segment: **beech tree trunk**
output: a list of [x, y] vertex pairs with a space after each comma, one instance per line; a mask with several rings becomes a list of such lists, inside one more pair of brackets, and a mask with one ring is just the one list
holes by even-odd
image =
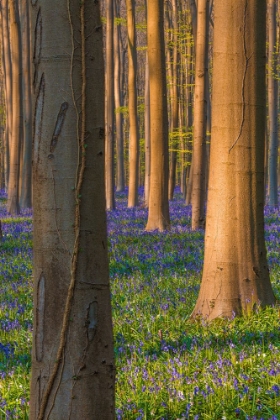
[[23, 208], [32, 208], [31, 178], [32, 156], [32, 111], [31, 88], [31, 71], [30, 66], [31, 62], [30, 53], [30, 30], [29, 7], [29, 0], [21, 0], [20, 9], [20, 17], [22, 37], [22, 41], [23, 59], [22, 64], [23, 74], [22, 81], [23, 103], [23, 134], [22, 155], [21, 176], [20, 207]]
[[105, 151], [105, 163], [106, 185], [106, 208], [109, 210], [115, 210], [115, 195], [114, 162], [114, 108], [115, 110], [114, 101], [114, 0], [106, 0], [106, 107], [105, 116], [106, 120], [105, 131], [106, 144]]
[[34, 154], [33, 158], [34, 202], [34, 319], [30, 413], [30, 420], [98, 419], [103, 420], [115, 420], [114, 393], [114, 361], [106, 230], [104, 165], [105, 124], [104, 119], [104, 74], [102, 28], [99, 12], [99, 1], [85, 2], [78, 0], [65, 1], [47, 0], [38, 0], [33, 10], [34, 54], [33, 72], [38, 72], [35, 85]]
[[[120, 25], [115, 23], [114, 28], [114, 86], [115, 98], [116, 138], [116, 192], [123, 192], [125, 188], [124, 163], [124, 150], [123, 131], [122, 127], [123, 121], [123, 117], [120, 109], [122, 105], [121, 78], [120, 47], [121, 42], [120, 37]], [[119, 18], [119, 4], [118, 0], [115, 0], [114, 4], [115, 8], [115, 16]]]
[[10, 169], [10, 151], [11, 147], [12, 125], [12, 67], [11, 56], [10, 33], [8, 13], [8, 0], [2, 0], [1, 4], [2, 24], [2, 33], [4, 57], [5, 69], [5, 92], [6, 114], [6, 122], [5, 143], [6, 145], [5, 150], [6, 170], [5, 168], [6, 176], [6, 188], [8, 188]]
[[268, 146], [268, 204], [272, 207], [278, 206], [278, 189], [277, 174], [278, 152], [278, 87], [277, 72], [278, 56], [276, 48], [276, 31], [277, 33], [276, 24], [276, 0], [268, 0], [268, 41], [269, 46], [268, 51], [268, 138], [269, 142]]
[[264, 17], [266, 12], [266, 2], [259, 0], [215, 0], [215, 16], [213, 58], [212, 133], [211, 141], [210, 168], [203, 276], [199, 296], [192, 317], [200, 316], [209, 320], [218, 317], [232, 318], [232, 316], [252, 311], [259, 305], [263, 306], [274, 304], [275, 300], [270, 282], [264, 238], [264, 196], [263, 192], [264, 170], [264, 147], [266, 112], [265, 72], [266, 24]]
[[20, 210], [19, 201], [19, 182], [21, 145], [23, 134], [22, 96], [22, 64], [21, 45], [20, 28], [18, 4], [18, 0], [9, 0], [10, 22], [11, 55], [12, 69], [12, 122], [10, 148], [10, 169], [8, 189], [7, 211], [13, 215], [19, 214]]
[[137, 69], [136, 41], [135, 24], [135, 0], [126, 0], [127, 16], [128, 44], [128, 99], [129, 121], [129, 180], [128, 203], [128, 207], [131, 208], [138, 205], [138, 191], [139, 169], [139, 134], [138, 129], [137, 106], [137, 89], [136, 85]]
[[147, 35], [148, 39], [148, 54], [150, 85], [150, 110], [151, 132], [151, 167], [150, 184], [149, 207], [148, 220], [146, 230], [151, 231], [156, 230], [163, 231], [170, 228], [170, 223], [168, 199], [168, 123], [167, 102], [164, 43], [164, 6], [162, 0], [148, 1]]
[[198, 5], [197, 9], [198, 15], [198, 20], [196, 44], [195, 86], [194, 113], [193, 155], [192, 162], [192, 175], [193, 179], [192, 190], [192, 229], [195, 230], [204, 226], [205, 222], [204, 208], [205, 200], [205, 174], [206, 152], [206, 131], [207, 109], [206, 86], [208, 67], [208, 43], [209, 21], [209, 0], [198, 0]]
[[171, 147], [169, 173], [169, 193], [168, 191], [169, 200], [173, 199], [176, 177], [177, 157], [178, 153], [177, 152], [179, 145], [178, 137], [179, 123], [178, 80], [178, 13], [177, 0], [171, 0], [172, 9], [171, 16], [171, 22], [170, 26], [172, 29], [172, 53], [169, 55], [172, 57], [170, 77], [171, 78], [170, 82], [171, 114], [171, 122], [170, 126], [171, 130]]
[[150, 148], [151, 148], [150, 141], [150, 123], [151, 125], [150, 118], [150, 89], [149, 72], [148, 55], [148, 51], [146, 55], [145, 76], [145, 173], [144, 190], [145, 206], [147, 207], [149, 206], [150, 176], [151, 157]]

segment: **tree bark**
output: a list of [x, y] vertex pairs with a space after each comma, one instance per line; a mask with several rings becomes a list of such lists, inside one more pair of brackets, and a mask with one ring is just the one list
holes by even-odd
[[264, 18], [266, 11], [266, 3], [261, 0], [215, 0], [215, 15], [213, 61], [212, 128], [209, 183], [203, 276], [199, 296], [192, 317], [200, 316], [209, 320], [219, 317], [227, 318], [254, 310], [259, 305], [263, 306], [274, 304], [275, 300], [270, 282], [264, 238], [264, 196], [263, 191], [264, 169], [264, 146], [266, 111], [265, 73], [266, 23]]
[[150, 106], [151, 128], [151, 164], [150, 187], [148, 220], [146, 230], [151, 231], [156, 230], [163, 231], [170, 228], [170, 222], [168, 200], [168, 122], [167, 103], [166, 82], [165, 63], [164, 40], [164, 24], [163, 19], [164, 13], [164, 9], [162, 0], [156, 0], [152, 1], [148, 1], [148, 14], [147, 25], [149, 70], [150, 80]]
[[151, 149], [150, 128], [151, 123], [150, 120], [150, 91], [149, 72], [148, 55], [148, 51], [146, 54], [145, 77], [145, 179], [144, 190], [145, 206], [148, 207], [149, 205], [150, 183], [150, 174], [151, 158], [150, 147]]
[[139, 168], [139, 137], [137, 111], [137, 89], [136, 85], [137, 69], [136, 41], [135, 22], [135, 0], [126, 0], [127, 16], [128, 44], [128, 98], [129, 120], [129, 180], [128, 203], [128, 207], [132, 208], [138, 205], [138, 190]]
[[32, 111], [31, 88], [31, 70], [30, 66], [31, 62], [30, 53], [30, 30], [29, 7], [29, 0], [21, 0], [22, 2], [20, 6], [20, 18], [22, 34], [22, 41], [23, 59], [22, 64], [23, 74], [22, 81], [23, 103], [23, 136], [22, 155], [21, 178], [21, 187], [19, 204], [21, 208], [32, 208], [31, 178], [32, 156]]
[[278, 189], [277, 174], [278, 152], [278, 86], [277, 73], [278, 55], [276, 49], [276, 0], [268, 0], [268, 41], [269, 46], [268, 51], [268, 129], [269, 127], [268, 134], [269, 145], [268, 152], [268, 205], [272, 207], [278, 206]]
[[[124, 165], [124, 146], [122, 125], [123, 123], [123, 118], [122, 113], [120, 109], [122, 105], [121, 82], [120, 47], [121, 42], [120, 37], [120, 27], [117, 23], [114, 26], [114, 89], [115, 93], [116, 125], [116, 192], [123, 192], [125, 188]], [[115, 5], [115, 16], [119, 18], [119, 7], [118, 0], [115, 0], [114, 7]]]
[[85, 2], [72, 0], [68, 3], [54, 0], [38, 0], [33, 8], [34, 52], [34, 71], [38, 72], [35, 86], [34, 150], [33, 162], [34, 198], [34, 319], [30, 413], [30, 420], [98, 419], [111, 420], [115, 419], [114, 394], [114, 361], [106, 230], [104, 165], [105, 124], [104, 119], [104, 74], [102, 28], [99, 12], [99, 1]]
[[6, 177], [5, 175], [6, 188], [8, 188], [10, 169], [10, 151], [11, 147], [12, 125], [12, 68], [11, 55], [10, 36], [10, 32], [8, 14], [8, 0], [2, 0], [1, 4], [2, 26], [2, 33], [4, 57], [5, 71], [5, 92], [6, 114], [5, 146], [5, 153], [6, 169], [5, 168]]
[[193, 180], [192, 189], [192, 231], [204, 226], [205, 222], [204, 208], [205, 200], [205, 173], [206, 151], [206, 130], [207, 110], [206, 85], [208, 69], [208, 43], [209, 21], [209, 0], [198, 0], [198, 22], [197, 33], [196, 54], [195, 77], [194, 121], [192, 171]]
[[169, 200], [173, 199], [175, 184], [176, 177], [177, 157], [178, 153], [177, 152], [179, 145], [178, 137], [179, 123], [179, 114], [178, 91], [178, 23], [178, 13], [177, 0], [171, 0], [172, 11], [171, 16], [172, 16], [170, 24], [170, 26], [172, 29], [172, 53], [170, 54], [172, 58], [172, 63], [170, 63], [172, 70], [170, 73], [171, 78], [170, 82], [171, 84], [170, 88], [171, 110], [171, 122], [170, 126], [171, 130], [171, 140], [172, 138], [171, 147], [170, 159], [169, 176], [169, 193], [168, 191]]
[[22, 65], [21, 42], [19, 16], [18, 4], [18, 0], [9, 0], [10, 22], [11, 53], [12, 71], [12, 121], [10, 157], [10, 169], [8, 191], [7, 209], [10, 214], [14, 215], [19, 214], [20, 210], [19, 201], [19, 184], [20, 162], [21, 145], [23, 133], [22, 97]]
[[106, 141], [105, 148], [105, 163], [106, 185], [106, 208], [109, 210], [115, 210], [115, 191], [114, 168], [114, 91], [114, 0], [106, 0], [106, 104], [105, 119], [106, 117], [105, 134]]

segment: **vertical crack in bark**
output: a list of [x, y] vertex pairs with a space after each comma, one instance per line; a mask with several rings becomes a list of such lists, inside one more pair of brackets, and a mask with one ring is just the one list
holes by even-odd
[[242, 113], [241, 122], [240, 126], [239, 133], [236, 139], [229, 149], [229, 154], [231, 151], [237, 143], [241, 136], [245, 120], [245, 82], [248, 69], [249, 59], [250, 61], [251, 56], [247, 57], [246, 35], [246, 20], [247, 14], [248, 0], [246, 0], [244, 11], [243, 22], [243, 49], [245, 60], [245, 65], [242, 82], [241, 96], [242, 98]]
[[[76, 204], [74, 230], [75, 235], [73, 251], [71, 259], [71, 276], [65, 306], [59, 344], [55, 362], [42, 399], [38, 420], [43, 420], [45, 415], [49, 399], [53, 389], [60, 367], [61, 369], [60, 380], [61, 380], [64, 361], [64, 353], [66, 345], [68, 327], [72, 303], [76, 281], [76, 275], [80, 241], [80, 236], [81, 190], [82, 188], [86, 163], [85, 149], [86, 119], [86, 64], [85, 11], [85, 1], [81, 0], [80, 5], [81, 58], [81, 76], [82, 82], [81, 97], [80, 128], [78, 138], [79, 146], [78, 162], [75, 193]], [[68, 7], [71, 30], [73, 35], [73, 27], [70, 9], [70, 0], [68, 0]], [[48, 417], [54, 405], [58, 388], [57, 387], [51, 403], [51, 408]], [[71, 67], [73, 64], [73, 50], [72, 52]], [[72, 87], [73, 90], [73, 82]]]
[[39, 280], [38, 283], [37, 295], [36, 318], [36, 330], [37, 330], [35, 346], [36, 356], [37, 361], [41, 363], [43, 356], [43, 352], [44, 330], [44, 322], [45, 300], [45, 280], [44, 275], [42, 272]]

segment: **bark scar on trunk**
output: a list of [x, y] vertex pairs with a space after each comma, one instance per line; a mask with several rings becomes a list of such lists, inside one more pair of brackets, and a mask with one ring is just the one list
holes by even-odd
[[98, 322], [98, 305], [97, 301], [94, 301], [90, 303], [87, 309], [87, 318], [86, 322], [87, 326], [87, 334], [89, 342], [91, 342], [93, 339], [96, 333]]
[[50, 153], [53, 153], [56, 147], [58, 140], [59, 135], [60, 135], [65, 118], [68, 107], [68, 103], [66, 102], [65, 102], [61, 104], [60, 110], [58, 114], [56, 123], [52, 138], [50, 146]]

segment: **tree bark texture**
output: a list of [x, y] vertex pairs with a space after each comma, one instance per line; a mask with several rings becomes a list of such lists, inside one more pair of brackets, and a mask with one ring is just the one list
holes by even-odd
[[115, 195], [114, 162], [114, 109], [114, 35], [114, 0], [106, 0], [106, 110], [105, 114], [106, 120], [106, 132], [105, 163], [106, 185], [106, 208], [109, 210], [115, 210]]
[[156, 230], [163, 231], [170, 228], [170, 222], [168, 200], [168, 122], [167, 103], [166, 82], [165, 63], [164, 40], [164, 23], [163, 19], [164, 13], [164, 9], [162, 0], [148, 1], [147, 37], [148, 35], [148, 54], [150, 85], [150, 104], [151, 138], [151, 167], [150, 184], [149, 207], [148, 220], [146, 230], [151, 231]]
[[266, 112], [265, 72], [266, 24], [264, 18], [266, 11], [266, 3], [261, 0], [215, 0], [215, 15], [213, 61], [212, 129], [209, 183], [205, 245], [205, 254], [202, 283], [198, 299], [192, 317], [201, 316], [209, 320], [219, 317], [231, 318], [235, 314], [239, 315], [254, 310], [257, 305], [264, 306], [274, 304], [275, 300], [270, 282], [264, 238], [264, 196], [263, 192], [264, 172], [264, 147]]
[[126, 0], [127, 16], [128, 46], [128, 99], [129, 121], [129, 180], [128, 203], [128, 207], [132, 208], [138, 205], [138, 190], [139, 168], [139, 136], [137, 112], [137, 89], [136, 85], [137, 69], [136, 39], [135, 16], [135, 0]]
[[22, 57], [23, 59], [22, 64], [23, 74], [22, 81], [23, 103], [23, 133], [22, 156], [22, 162], [20, 174], [21, 182], [20, 201], [19, 199], [20, 208], [32, 208], [31, 180], [32, 156], [32, 110], [31, 87], [31, 70], [30, 66], [31, 62], [30, 51], [30, 28], [29, 5], [29, 0], [21, 0], [22, 2], [20, 6], [20, 18], [22, 34], [22, 47], [23, 53]]
[[197, 9], [198, 15], [198, 20], [196, 44], [195, 84], [194, 113], [194, 129], [193, 142], [192, 173], [193, 178], [192, 191], [192, 229], [195, 230], [204, 226], [205, 222], [204, 208], [205, 202], [205, 174], [206, 152], [206, 126], [207, 114], [206, 91], [206, 85], [208, 69], [208, 43], [209, 21], [209, 0], [198, 0], [198, 5]]
[[[116, 192], [123, 192], [125, 188], [124, 156], [124, 146], [123, 131], [122, 127], [123, 123], [123, 117], [120, 109], [122, 105], [121, 78], [121, 71], [120, 50], [121, 42], [120, 25], [115, 23], [114, 28], [114, 86], [115, 98], [116, 137]], [[114, 7], [115, 5], [115, 16], [118, 17], [119, 15], [119, 1], [115, 0]]]
[[145, 134], [145, 173], [144, 190], [145, 206], [147, 207], [149, 206], [150, 182], [150, 175], [151, 158], [150, 147], [151, 149], [150, 141], [151, 143], [150, 134], [150, 89], [149, 72], [148, 55], [148, 51], [146, 54], [145, 77]]
[[99, 419], [108, 420], [115, 418], [114, 397], [114, 364], [106, 231], [104, 163], [105, 130], [104, 113], [104, 74], [102, 28], [99, 11], [99, 0], [94, 2], [43, 0], [38, 0], [33, 7], [34, 60], [33, 71], [38, 73], [34, 83], [35, 99], [33, 172], [34, 186], [34, 322], [30, 415], [31, 420]]
[[276, 0], [268, 0], [268, 76], [268, 137], [269, 141], [268, 150], [268, 205], [272, 207], [278, 206], [278, 185], [277, 174], [278, 152], [278, 87], [277, 72], [278, 56], [276, 46], [276, 34], [277, 30], [276, 17]]
[[13, 215], [19, 214], [20, 210], [19, 203], [19, 182], [21, 145], [23, 134], [22, 96], [22, 65], [21, 42], [18, 1], [16, 0], [9, 0], [10, 22], [11, 57], [12, 67], [12, 121], [10, 146], [10, 168], [8, 190], [7, 211]]

